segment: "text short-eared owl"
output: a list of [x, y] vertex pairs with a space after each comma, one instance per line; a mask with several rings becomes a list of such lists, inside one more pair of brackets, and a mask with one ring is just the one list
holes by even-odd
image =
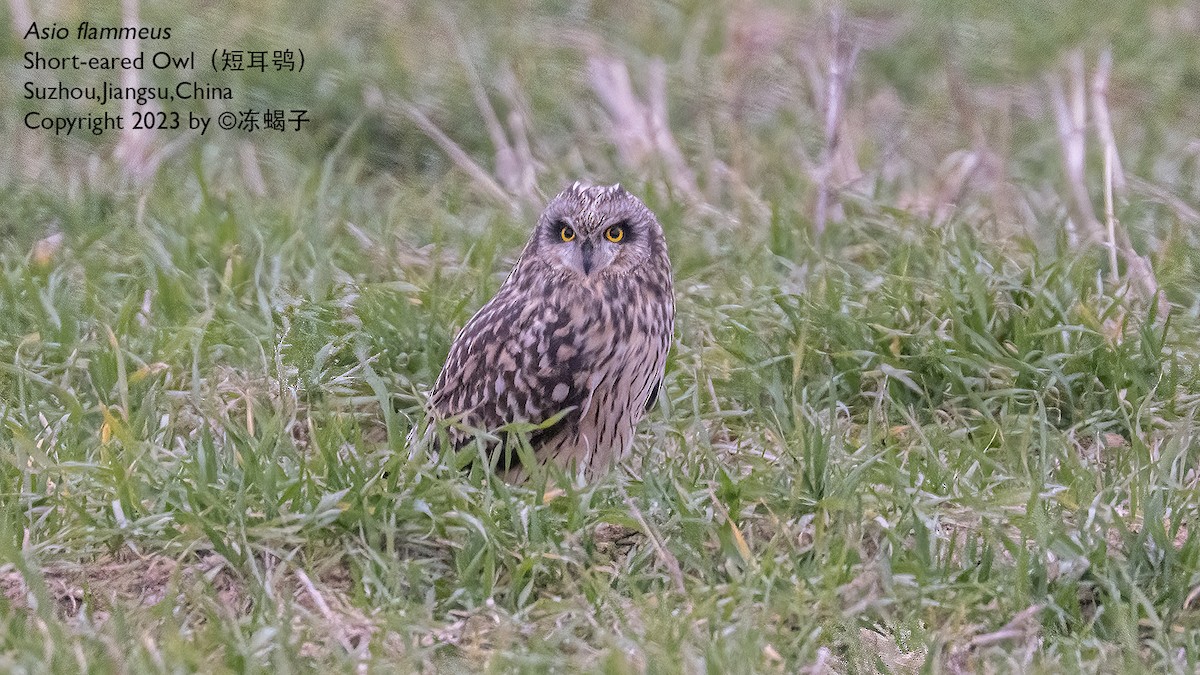
[[[517, 263], [497, 294], [468, 321], [454, 340], [446, 362], [429, 396], [433, 418], [457, 421], [449, 431], [451, 441], [459, 447], [474, 437], [463, 428], [490, 430], [518, 421], [540, 424], [567, 410], [554, 426], [533, 432], [528, 439], [540, 462], [550, 461], [592, 473], [607, 468], [630, 450], [636, 425], [656, 398], [673, 332], [674, 304], [671, 270], [662, 229], [654, 215], [641, 201], [617, 185], [592, 187], [576, 183], [555, 197], [541, 215]], [[515, 449], [499, 459], [502, 469], [517, 461]]]

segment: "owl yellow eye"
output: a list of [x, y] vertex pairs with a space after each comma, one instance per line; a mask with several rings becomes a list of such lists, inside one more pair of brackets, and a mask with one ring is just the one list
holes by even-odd
[[612, 226], [607, 228], [604, 234], [606, 239], [610, 242], [614, 243], [618, 243], [622, 241], [624, 237], [624, 229], [620, 226]]
[[576, 237], [576, 233], [572, 228], [568, 226], [564, 226], [560, 231], [560, 237], [563, 242], [569, 242], [573, 241]]

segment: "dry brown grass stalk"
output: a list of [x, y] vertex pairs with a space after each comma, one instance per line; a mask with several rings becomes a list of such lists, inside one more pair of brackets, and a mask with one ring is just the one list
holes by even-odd
[[841, 129], [844, 125], [843, 112], [847, 82], [854, 69], [859, 49], [859, 44], [849, 42], [843, 30], [843, 18], [840, 11], [836, 10], [831, 14], [830, 25], [833, 47], [824, 81], [824, 144], [816, 176], [818, 186], [813, 225], [814, 232], [819, 235], [825, 231], [829, 215], [829, 206], [834, 189], [830, 184], [839, 145], [842, 139]]
[[681, 567], [678, 560], [667, 547], [660, 532], [644, 516], [631, 497], [625, 495], [625, 502], [627, 507], [649, 539], [660, 561], [666, 568], [671, 579], [674, 590], [682, 595], [686, 594], [686, 587]]
[[1115, 187], [1123, 194], [1127, 188], [1124, 170], [1119, 156], [1116, 152], [1116, 138], [1113, 128], [1108, 103], [1108, 86], [1113, 62], [1111, 49], [1105, 49], [1101, 54], [1092, 78], [1090, 90], [1093, 114], [1096, 124], [1096, 131], [1103, 145], [1113, 151], [1112, 161]]
[[[509, 129], [506, 130], [489, 98], [487, 91], [467, 49], [467, 44], [460, 34], [452, 16], [447, 14], [445, 19], [453, 36], [457, 53], [467, 75], [475, 104], [480, 113], [489, 137], [495, 150], [494, 175], [501, 185], [510, 193], [531, 204], [543, 201], [537, 187], [537, 166], [531, 154], [528, 139], [527, 121], [530, 116], [519, 114], [514, 106], [508, 117]], [[519, 86], [513, 76], [508, 80], [510, 105], [516, 97], [515, 90]]]
[[423, 112], [409, 102], [400, 102], [399, 111], [440, 147], [457, 167], [470, 178], [484, 194], [513, 208], [520, 202], [531, 205], [543, 203], [545, 196], [538, 187], [538, 176], [541, 166], [534, 158], [530, 141], [529, 122], [532, 116], [519, 82], [511, 70], [504, 70], [496, 84], [509, 105], [506, 128], [490, 98], [487, 89], [452, 15], [445, 12], [443, 19], [454, 42], [457, 54], [466, 74], [475, 105], [479, 112], [494, 150], [494, 168], [490, 173], [447, 135]]
[[[134, 112], [146, 107], [139, 106], [136, 100], [129, 98], [121, 100], [121, 113], [127, 123], [120, 133], [114, 154], [127, 176], [141, 183], [153, 175], [157, 162], [151, 162], [151, 148], [155, 135], [153, 129], [143, 128], [135, 128], [131, 122]], [[124, 26], [139, 26], [139, 0], [122, 0], [122, 20]], [[139, 70], [131, 68], [125, 68], [120, 71], [120, 85], [127, 90], [138, 87], [140, 82]], [[121, 39], [120, 48], [122, 58], [131, 59], [137, 56], [139, 49], [139, 42], [136, 37]]]
[[1017, 613], [1011, 620], [998, 630], [973, 636], [964, 643], [954, 646], [949, 649], [945, 667], [946, 671], [954, 674], [977, 672], [976, 665], [972, 663], [971, 656], [981, 650], [1005, 644], [1005, 651], [1014, 664], [1019, 661], [1025, 669], [1031, 665], [1038, 645], [1041, 626], [1038, 616], [1043, 609], [1043, 605], [1033, 605]]
[[1147, 180], [1142, 179], [1136, 176], [1129, 176], [1128, 181], [1131, 191], [1164, 205], [1171, 210], [1176, 217], [1185, 224], [1196, 226], [1200, 224], [1200, 211], [1166, 189]]
[[402, 103], [399, 110], [414, 123], [443, 150], [459, 170], [466, 174], [485, 195], [501, 203], [515, 207], [515, 203], [509, 194], [464, 150], [448, 136], [431, 120], [415, 106], [407, 103]]
[[247, 187], [254, 195], [261, 197], [266, 195], [266, 186], [257, 155], [255, 144], [248, 142], [239, 145], [238, 152], [244, 182]]
[[1111, 66], [1111, 56], [1106, 53], [1101, 58], [1090, 87], [1092, 108], [1091, 117], [1104, 150], [1105, 221], [1103, 225], [1094, 212], [1087, 183], [1086, 149], [1089, 114], [1088, 109], [1089, 90], [1082, 53], [1076, 50], [1068, 60], [1067, 90], [1060, 79], [1050, 76], [1048, 84], [1062, 151], [1064, 170], [1069, 192], [1068, 207], [1072, 222], [1081, 229], [1085, 244], [1102, 245], [1109, 249], [1112, 281], [1119, 285], [1118, 257], [1125, 262], [1125, 278], [1131, 292], [1144, 301], [1158, 303], [1160, 317], [1165, 315], [1167, 307], [1165, 297], [1161, 294], [1149, 258], [1137, 252], [1124, 228], [1120, 227], [1115, 215], [1114, 193], [1126, 184], [1108, 110], [1106, 93]]
[[1086, 185], [1086, 102], [1082, 56], [1076, 53], [1070, 63], [1071, 76], [1067, 80], [1070, 98], [1061, 80], [1054, 76], [1049, 76], [1049, 91], [1055, 114], [1055, 120], [1058, 131], [1065, 175], [1069, 192], [1068, 208], [1073, 224], [1080, 230], [1087, 243], [1102, 243], [1104, 238], [1100, 224], [1092, 210], [1090, 198]]
[[[296, 568], [294, 574], [301, 589], [320, 615], [323, 623], [335, 641], [358, 661], [357, 670], [365, 673], [366, 660], [370, 656], [367, 647], [374, 627], [364, 623], [359, 616], [350, 616], [344, 611], [340, 613], [334, 611], [321, 592], [303, 569]], [[359, 624], [347, 626], [347, 620]]]
[[624, 164], [631, 168], [643, 170], [660, 161], [664, 178], [673, 190], [693, 202], [701, 201], [695, 178], [670, 130], [667, 113], [666, 66], [660, 59], [654, 59], [647, 65], [645, 86], [646, 92], [644, 101], [635, 93], [628, 67], [624, 61], [610, 56], [592, 55], [587, 60], [587, 77], [592, 89], [606, 111], [610, 135]]

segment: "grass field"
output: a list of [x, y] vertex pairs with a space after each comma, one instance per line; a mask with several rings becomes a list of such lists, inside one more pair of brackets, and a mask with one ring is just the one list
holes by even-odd
[[[0, 55], [0, 110], [0, 390], [0, 672], [748, 672], [1197, 671], [1200, 667], [1200, 13], [1195, 3], [959, 2], [812, 4], [749, 2], [254, 2], [202, 4], [186, 15], [164, 2], [140, 6], [140, 25], [173, 27], [169, 49], [197, 51], [197, 73], [141, 72], [146, 83], [172, 85], [183, 77], [232, 88], [236, 99], [163, 106], [206, 115], [249, 108], [309, 110], [303, 131], [55, 135], [23, 127], [31, 109], [90, 115], [100, 107], [23, 100], [23, 52], [117, 54], [118, 44], [21, 40], [28, 4], [11, 0]], [[576, 178], [625, 184], [660, 216], [671, 248], [678, 305], [677, 333], [660, 402], [643, 423], [632, 460], [593, 484], [547, 471], [510, 487], [464, 457], [433, 458], [406, 443], [456, 330], [501, 284], [546, 197]], [[222, 49], [303, 49], [301, 73], [214, 73], [202, 60]], [[121, 24], [121, 9], [65, 0], [31, 10], [37, 22]], [[76, 86], [99, 82], [94, 72], [38, 74]]]

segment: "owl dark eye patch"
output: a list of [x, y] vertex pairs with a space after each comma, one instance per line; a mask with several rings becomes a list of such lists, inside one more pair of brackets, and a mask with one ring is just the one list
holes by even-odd
[[575, 238], [576, 234], [574, 229], [564, 220], [556, 220], [549, 224], [548, 231], [552, 239], [563, 242], [570, 242]]

